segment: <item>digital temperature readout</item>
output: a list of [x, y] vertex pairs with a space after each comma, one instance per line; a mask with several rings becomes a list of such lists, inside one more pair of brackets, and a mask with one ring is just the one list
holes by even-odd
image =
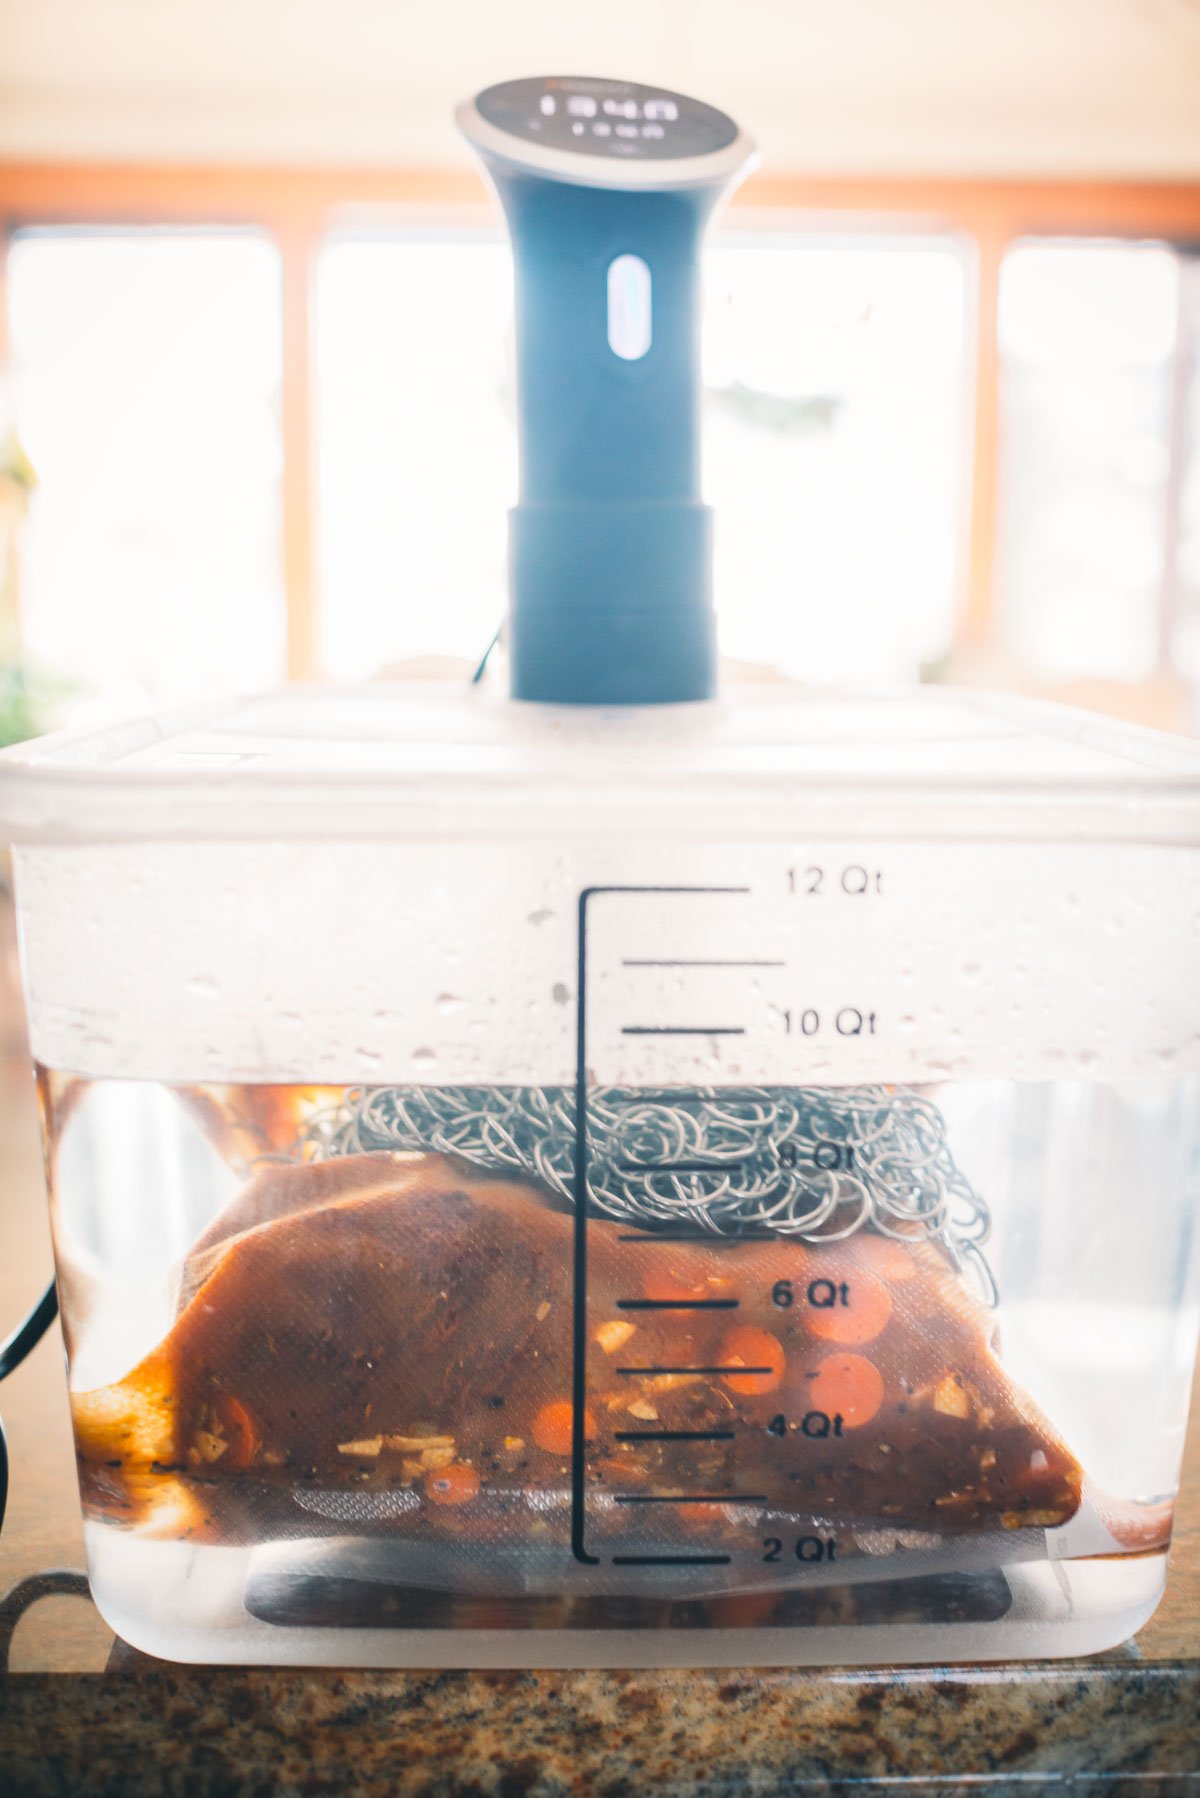
[[475, 102], [479, 113], [488, 123], [526, 142], [593, 155], [671, 160], [712, 154], [730, 145], [738, 135], [735, 123], [716, 109], [688, 97], [634, 84], [575, 77], [546, 77], [505, 83], [484, 91]]

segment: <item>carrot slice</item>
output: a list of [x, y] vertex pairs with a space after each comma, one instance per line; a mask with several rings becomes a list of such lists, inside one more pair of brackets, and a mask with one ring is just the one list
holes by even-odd
[[866, 1357], [855, 1354], [831, 1355], [821, 1362], [815, 1376], [805, 1384], [806, 1395], [813, 1407], [831, 1416], [839, 1413], [845, 1427], [852, 1428], [866, 1424], [876, 1415], [884, 1399], [884, 1381], [878, 1367]]
[[786, 1365], [784, 1352], [777, 1338], [765, 1330], [752, 1326], [739, 1326], [727, 1332], [721, 1340], [717, 1352], [720, 1365], [764, 1369], [766, 1372], [740, 1373], [726, 1373], [721, 1376], [726, 1386], [734, 1392], [751, 1395], [765, 1394], [775, 1390], [781, 1383]]
[[480, 1489], [480, 1479], [476, 1469], [464, 1463], [454, 1463], [431, 1472], [425, 1478], [426, 1493], [432, 1502], [443, 1505], [456, 1505], [468, 1502], [477, 1496]]
[[[542, 1407], [535, 1416], [531, 1428], [531, 1435], [535, 1444], [546, 1452], [559, 1456], [568, 1456], [572, 1453], [573, 1439], [574, 1407], [570, 1401], [556, 1401]], [[585, 1440], [595, 1437], [597, 1426], [592, 1413], [585, 1409], [584, 1416]]]
[[229, 1393], [220, 1393], [214, 1396], [213, 1406], [226, 1433], [228, 1447], [224, 1458], [226, 1470], [241, 1471], [250, 1466], [261, 1446], [261, 1440], [251, 1413], [239, 1399]]
[[804, 1321], [809, 1331], [822, 1339], [838, 1343], [859, 1344], [874, 1340], [885, 1328], [892, 1315], [892, 1301], [887, 1289], [881, 1282], [864, 1273], [856, 1272], [844, 1282], [831, 1280], [826, 1283], [837, 1296], [837, 1302], [826, 1307], [806, 1307]]

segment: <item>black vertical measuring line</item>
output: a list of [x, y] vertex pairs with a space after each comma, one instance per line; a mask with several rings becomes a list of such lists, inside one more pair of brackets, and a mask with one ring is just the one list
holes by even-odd
[[585, 1440], [587, 1285], [587, 1212], [588, 1208], [586, 1016], [587, 992], [587, 905], [594, 889], [583, 889], [578, 901], [576, 1068], [575, 1101], [573, 1327], [572, 1412], [572, 1551], [576, 1561], [586, 1565], [599, 1565], [599, 1558], [588, 1553], [585, 1547]]
[[600, 886], [580, 890], [577, 917], [577, 970], [574, 1165], [572, 1385], [572, 1552], [577, 1563], [599, 1566], [599, 1558], [588, 1553], [585, 1546], [586, 1406], [588, 1146], [587, 1117], [587, 932], [589, 899], [602, 894], [749, 894], [749, 886]]

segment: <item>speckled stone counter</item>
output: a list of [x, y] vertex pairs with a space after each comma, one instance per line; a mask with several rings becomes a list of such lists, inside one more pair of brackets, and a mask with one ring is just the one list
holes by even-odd
[[500, 1794], [675, 1794], [941, 1792], [960, 1783], [972, 1793], [1200, 1794], [1200, 1666], [1121, 1659], [1015, 1668], [928, 1670], [600, 1673], [278, 1673], [176, 1668], [124, 1653], [105, 1675], [15, 1677], [0, 1696], [0, 1759], [10, 1791], [30, 1794], [164, 1792], [187, 1794], [327, 1793]]

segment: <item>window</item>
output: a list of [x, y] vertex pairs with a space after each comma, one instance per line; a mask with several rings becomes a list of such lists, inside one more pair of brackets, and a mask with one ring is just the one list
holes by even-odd
[[[119, 703], [314, 674], [354, 680], [432, 657], [475, 662], [505, 610], [506, 512], [517, 494], [511, 280], [507, 248], [477, 180], [451, 171], [75, 170], [4, 170], [9, 341], [0, 368], [0, 637], [10, 646], [18, 586], [22, 651]], [[779, 177], [745, 187], [711, 239], [706, 260], [704, 489], [717, 514], [715, 584], [724, 655], [817, 681], [966, 680], [1046, 692], [1177, 728], [1200, 722], [1200, 232], [1200, 185]], [[29, 496], [21, 451], [38, 475]]]
[[1167, 555], [1166, 626], [1171, 659], [1195, 692], [1200, 692], [1200, 251], [1180, 257], [1178, 329], [1174, 390], [1175, 420], [1171, 474], [1166, 511]]
[[1163, 244], [1020, 243], [1005, 256], [1000, 287], [1001, 419], [1000, 509], [997, 562], [999, 608], [1003, 638], [1022, 666], [1040, 678], [1104, 677], [1136, 681], [1152, 675], [1162, 654], [1167, 495], [1171, 476], [1173, 386], [1179, 295], [1178, 258]]
[[24, 650], [82, 687], [129, 701], [275, 682], [283, 675], [285, 613], [280, 566], [280, 285], [278, 253], [268, 239], [251, 233], [124, 231], [37, 231], [17, 237], [9, 253], [13, 413], [21, 444], [37, 475], [23, 547], [20, 604]]
[[511, 266], [507, 249], [497, 236], [381, 236], [333, 239], [318, 258], [316, 329], [322, 662], [335, 677], [363, 677], [404, 659], [438, 654], [480, 658], [505, 611], [506, 511], [516, 498], [516, 444], [510, 376]]
[[957, 250], [950, 242], [908, 243], [858, 237], [816, 242], [783, 233], [748, 243], [727, 235], [710, 251], [704, 338], [708, 414], [705, 453], [706, 494], [716, 509], [716, 586], [724, 652], [814, 680], [900, 680], [948, 652], [952, 640], [964, 438], [964, 275]]

